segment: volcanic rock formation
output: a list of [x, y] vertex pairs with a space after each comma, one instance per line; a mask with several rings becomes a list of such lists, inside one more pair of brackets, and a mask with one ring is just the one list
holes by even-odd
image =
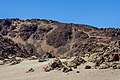
[[[50, 54], [53, 56], [63, 58], [69, 58], [73, 56], [79, 56], [83, 57], [86, 55], [88, 55], [91, 59], [89, 60], [94, 62], [95, 59], [96, 65], [98, 65], [97, 62], [98, 60], [102, 61], [98, 63], [101, 63], [105, 61], [119, 61], [120, 59], [120, 54], [119, 56], [120, 50], [120, 29], [118, 28], [98, 28], [91, 26], [82, 24], [64, 23], [59, 22], [51, 20], [39, 19], [30, 19], [26, 20], [14, 19], [0, 19], [0, 59], [3, 59], [8, 58], [11, 56], [23, 57], [24, 58], [29, 57], [34, 55], [35, 56], [39, 58], [49, 53]], [[99, 60], [98, 57], [98, 56], [100, 56]]]

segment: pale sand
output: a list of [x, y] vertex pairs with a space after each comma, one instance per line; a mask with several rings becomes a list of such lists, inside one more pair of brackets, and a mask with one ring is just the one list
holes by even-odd
[[[120, 70], [116, 70], [108, 69], [104, 70], [92, 69], [88, 70], [84, 69], [80, 69], [80, 71], [79, 69], [80, 73], [76, 73], [77, 70], [72, 71], [68, 73], [64, 73], [61, 71], [54, 70], [49, 72], [44, 72], [42, 68], [43, 68], [43, 66], [47, 65], [49, 62], [53, 60], [52, 58], [51, 60], [44, 62], [38, 62], [38, 60], [31, 60], [27, 61], [29, 60], [24, 61], [19, 64], [10, 66], [0, 66], [0, 80], [120, 80]], [[27, 73], [25, 72], [27, 71], [31, 68], [32, 68], [36, 71], [33, 72]]]

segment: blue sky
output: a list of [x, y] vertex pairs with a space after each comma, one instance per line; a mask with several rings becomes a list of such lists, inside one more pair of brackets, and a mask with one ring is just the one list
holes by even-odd
[[116, 27], [120, 28], [120, 0], [0, 0], [0, 18], [13, 18], [28, 19], [32, 18], [49, 19], [56, 20], [62, 22], [75, 23], [86, 24], [98, 27]]

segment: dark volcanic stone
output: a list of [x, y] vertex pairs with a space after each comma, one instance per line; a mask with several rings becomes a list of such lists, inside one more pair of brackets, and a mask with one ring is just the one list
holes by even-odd
[[13, 37], [11, 38], [16, 37], [16, 33], [14, 32], [10, 32], [9, 36]]
[[85, 69], [91, 69], [91, 66], [87, 65], [86, 64]]
[[35, 25], [21, 25], [20, 30], [20, 37], [21, 37], [23, 41], [25, 41], [37, 30], [37, 26]]
[[10, 26], [12, 24], [11, 20], [6, 19], [6, 20], [3, 21], [3, 26]]
[[76, 66], [78, 66], [85, 63], [86, 61], [82, 58], [78, 56], [75, 58], [74, 59], [72, 62], [76, 64]]
[[29, 56], [27, 52], [25, 52], [25, 50], [20, 48], [20, 47], [11, 40], [7, 38], [2, 38], [4, 37], [0, 36], [0, 55], [1, 59], [8, 58], [10, 57], [8, 56], [17, 56], [25, 58], [25, 57]]
[[48, 45], [52, 46], [56, 48], [58, 48], [58, 47], [66, 45], [67, 41], [70, 40], [71, 40], [72, 36], [71, 37], [72, 33], [72, 27], [71, 27], [67, 25], [65, 26], [63, 28], [63, 26], [56, 29], [51, 33], [47, 36], [47, 41]]
[[63, 72], [67, 73], [68, 72], [73, 70], [71, 68], [63, 67]]

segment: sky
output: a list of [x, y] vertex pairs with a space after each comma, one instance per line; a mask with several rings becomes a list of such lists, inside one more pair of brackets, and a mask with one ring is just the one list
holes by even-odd
[[0, 18], [13, 18], [28, 19], [34, 18], [45, 19], [55, 20], [61, 22], [70, 23], [85, 24], [101, 28], [105, 28], [110, 27], [120, 28], [120, 0], [0, 0]]

